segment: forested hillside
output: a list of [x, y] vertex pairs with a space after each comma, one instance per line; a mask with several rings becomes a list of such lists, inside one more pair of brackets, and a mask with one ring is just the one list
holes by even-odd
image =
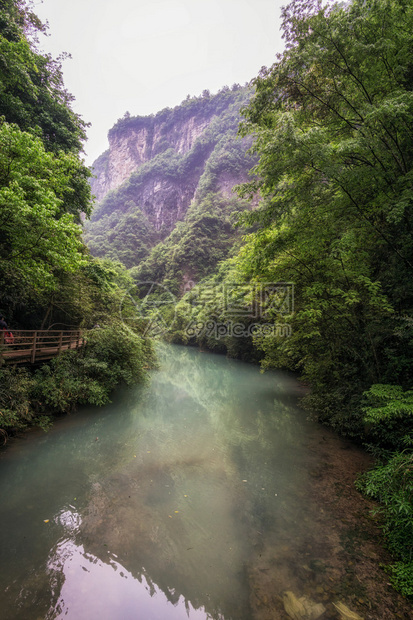
[[[254, 160], [247, 153], [252, 139], [237, 136], [241, 108], [247, 104], [252, 92], [250, 88], [234, 85], [230, 90], [227, 86], [214, 96], [205, 90], [201, 97], [188, 98], [174, 109], [165, 109], [153, 116], [133, 117], [127, 114], [109, 132], [110, 148], [92, 165], [95, 177], [91, 181], [92, 190], [98, 199], [90, 221], [86, 226], [85, 240], [93, 255], [119, 260], [129, 268], [139, 265], [148, 255], [153, 247], [166, 238], [180, 221], [181, 232], [190, 208], [201, 214], [204, 201], [215, 205], [216, 224], [223, 228], [227, 227], [227, 215], [232, 210], [239, 211], [239, 198], [231, 191], [235, 184], [246, 181]], [[221, 244], [212, 227], [210, 240]], [[222, 209], [222, 223], [219, 213]], [[244, 202], [242, 208], [249, 206]]]
[[119, 298], [130, 285], [131, 280], [121, 266], [93, 259], [82, 240], [81, 219], [91, 213], [90, 172], [81, 156], [85, 135], [85, 123], [71, 108], [72, 96], [65, 90], [59, 61], [39, 52], [36, 41], [47, 30], [32, 11], [31, 4], [20, 0], [1, 0], [0, 5], [0, 314], [5, 317], [10, 329], [91, 328], [98, 321], [103, 329], [84, 333], [88, 341], [81, 354], [69, 353], [38, 369], [0, 368], [0, 436], [5, 439], [10, 434], [31, 424], [49, 425], [51, 413], [69, 411], [79, 403], [101, 404], [108, 401], [110, 392], [118, 382], [131, 382], [141, 377], [150, 357], [150, 347], [141, 337], [138, 323], [129, 322], [136, 331], [119, 324], [115, 338], [113, 327]]

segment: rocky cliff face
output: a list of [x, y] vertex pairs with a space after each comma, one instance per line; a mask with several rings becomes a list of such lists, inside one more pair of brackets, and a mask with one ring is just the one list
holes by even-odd
[[[157, 155], [170, 148], [177, 154], [184, 155], [192, 149], [196, 141], [200, 138], [211, 122], [211, 116], [205, 118], [202, 114], [195, 114], [184, 120], [179, 120], [169, 125], [161, 120], [149, 117], [141, 127], [134, 128], [132, 121], [129, 131], [120, 131], [112, 130], [109, 134], [109, 149], [104, 158], [105, 166], [101, 167], [98, 161], [95, 165], [96, 178], [91, 181], [93, 193], [98, 201], [102, 200], [108, 192], [116, 189], [144, 164], [150, 161]], [[159, 191], [159, 182], [156, 190]]]
[[[246, 180], [253, 161], [245, 154], [250, 143], [237, 139], [237, 132], [240, 120], [240, 109], [252, 94], [248, 88], [240, 88], [224, 89], [215, 96], [190, 99], [173, 109], [166, 109], [153, 116], [143, 117], [131, 117], [125, 114], [109, 132], [109, 148], [93, 165], [95, 177], [91, 182], [92, 192], [96, 197], [97, 203], [91, 221], [86, 226], [85, 239], [94, 255], [123, 259], [120, 252], [112, 249], [122, 245], [127, 218], [134, 214], [145, 218], [145, 229], [151, 228], [150, 241], [164, 239], [184, 217], [191, 203], [211, 192], [233, 198], [233, 186]], [[110, 252], [102, 240], [110, 228]], [[125, 263], [129, 266], [134, 263], [130, 257]], [[128, 235], [134, 234], [129, 223]]]

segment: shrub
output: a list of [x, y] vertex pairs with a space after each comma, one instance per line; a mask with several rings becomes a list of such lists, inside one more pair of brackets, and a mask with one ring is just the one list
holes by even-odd
[[413, 391], [403, 391], [402, 387], [398, 385], [375, 384], [368, 391], [364, 393], [364, 397], [366, 405], [363, 409], [364, 415], [364, 421], [367, 426], [367, 431], [374, 439], [375, 443], [388, 448], [402, 450], [412, 444], [413, 428]]
[[68, 413], [81, 404], [103, 405], [109, 402], [111, 393], [118, 384], [132, 385], [144, 379], [147, 367], [154, 364], [154, 355], [151, 343], [123, 324], [119, 323], [88, 331], [86, 347], [77, 351], [68, 351], [57, 357], [34, 372], [24, 368], [0, 368], [0, 438], [6, 441], [8, 434], [35, 425], [47, 430], [51, 423], [51, 415], [58, 413]]
[[413, 596], [413, 458], [412, 452], [393, 453], [389, 458], [361, 476], [357, 483], [357, 487], [365, 494], [379, 501], [381, 505], [377, 510], [384, 516], [383, 530], [390, 550], [399, 560], [387, 567], [393, 584], [404, 596]]
[[0, 368], [0, 433], [5, 441], [7, 437], [7, 431], [12, 428], [21, 429], [25, 428], [34, 415], [30, 403], [30, 394], [33, 384], [33, 380], [29, 372], [25, 369], [5, 368]]
[[35, 373], [35, 396], [44, 408], [62, 413], [71, 411], [79, 404], [103, 405], [109, 402], [111, 393], [118, 384], [130, 385], [138, 382], [144, 378], [146, 366], [153, 361], [153, 354], [150, 345], [124, 324], [117, 324], [91, 330], [88, 334], [85, 349], [78, 352], [68, 352], [56, 358], [49, 365], [45, 365]]

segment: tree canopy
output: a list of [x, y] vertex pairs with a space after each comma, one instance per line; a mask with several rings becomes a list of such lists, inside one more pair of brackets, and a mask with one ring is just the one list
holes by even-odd
[[56, 270], [75, 271], [84, 261], [83, 245], [80, 239], [80, 227], [75, 223], [73, 214], [67, 211], [68, 196], [74, 191], [70, 186], [70, 181], [77, 173], [81, 165], [74, 155], [62, 153], [58, 156], [45, 151], [42, 141], [29, 133], [20, 131], [18, 127], [3, 122], [0, 127], [0, 271], [5, 279], [17, 278], [31, 287], [54, 288], [54, 277]]
[[21, 129], [38, 133], [42, 138], [47, 150], [57, 152], [61, 150], [79, 153], [86, 136], [85, 132], [86, 124], [70, 107], [73, 97], [64, 87], [60, 62], [49, 55], [38, 52], [35, 45], [37, 33], [45, 32], [46, 28], [31, 10], [31, 3], [23, 0], [1, 0], [0, 5], [0, 114], [8, 122], [17, 124]]
[[89, 180], [90, 174], [81, 157], [82, 144], [85, 137], [85, 124], [70, 108], [72, 97], [65, 89], [59, 62], [39, 52], [36, 46], [36, 35], [44, 32], [45, 27], [31, 10], [31, 4], [20, 0], [0, 1], [0, 272], [1, 287], [0, 300], [1, 310], [12, 319], [15, 307], [41, 300], [47, 292], [57, 288], [61, 274], [76, 272], [85, 261], [85, 248], [80, 238], [82, 214], [89, 214], [91, 209]]
[[348, 5], [336, 4], [322, 8], [318, 2], [292, 2], [283, 12], [287, 50], [273, 67], [263, 71], [255, 81], [256, 96], [246, 111], [242, 132], [255, 135], [255, 149], [260, 157], [257, 168], [258, 180], [240, 189], [242, 194], [259, 191], [262, 197], [262, 208], [246, 217], [247, 222], [259, 224], [259, 231], [250, 238], [241, 255], [242, 270], [250, 277], [294, 281], [296, 290], [296, 313], [291, 318], [294, 335], [289, 343], [262, 342], [269, 363], [286, 363], [302, 369], [325, 397], [322, 401], [326, 417], [331, 419], [332, 409], [354, 411], [350, 395], [361, 392], [372, 384], [396, 379], [406, 385], [412, 380], [410, 355], [406, 351], [408, 325], [406, 315], [412, 310], [412, 163], [413, 99], [410, 76], [412, 64], [412, 5], [405, 2], [356, 0]]

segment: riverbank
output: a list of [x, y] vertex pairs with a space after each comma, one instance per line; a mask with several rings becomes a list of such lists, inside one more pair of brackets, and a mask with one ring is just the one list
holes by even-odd
[[124, 384], [131, 385], [144, 381], [148, 368], [155, 365], [155, 359], [152, 342], [145, 338], [122, 323], [112, 323], [84, 333], [85, 344], [81, 349], [63, 352], [47, 363], [17, 367], [10, 365], [0, 366], [0, 439], [5, 444], [9, 436], [37, 426], [46, 430], [52, 425], [55, 416], [71, 413], [82, 405], [94, 405], [101, 406], [110, 402], [110, 396], [116, 388]]
[[[283, 593], [290, 591], [298, 598], [304, 597], [322, 605], [326, 608], [321, 620], [332, 620], [340, 617], [333, 603], [342, 602], [364, 620], [394, 620], [411, 618], [413, 611], [411, 603], [394, 590], [382, 566], [391, 563], [392, 557], [383, 546], [383, 538], [378, 517], [373, 515], [377, 504], [362, 496], [354, 487], [358, 475], [373, 466], [373, 459], [357, 445], [336, 435], [328, 429], [323, 429], [321, 434], [313, 433], [305, 439], [309, 451], [307, 496], [297, 508], [295, 520], [296, 535], [293, 540], [280, 538], [267, 540], [260, 535], [255, 536], [256, 554], [247, 571], [251, 588], [251, 604], [254, 620], [286, 620], [290, 618], [284, 607]], [[290, 569], [285, 571], [286, 564]]]

